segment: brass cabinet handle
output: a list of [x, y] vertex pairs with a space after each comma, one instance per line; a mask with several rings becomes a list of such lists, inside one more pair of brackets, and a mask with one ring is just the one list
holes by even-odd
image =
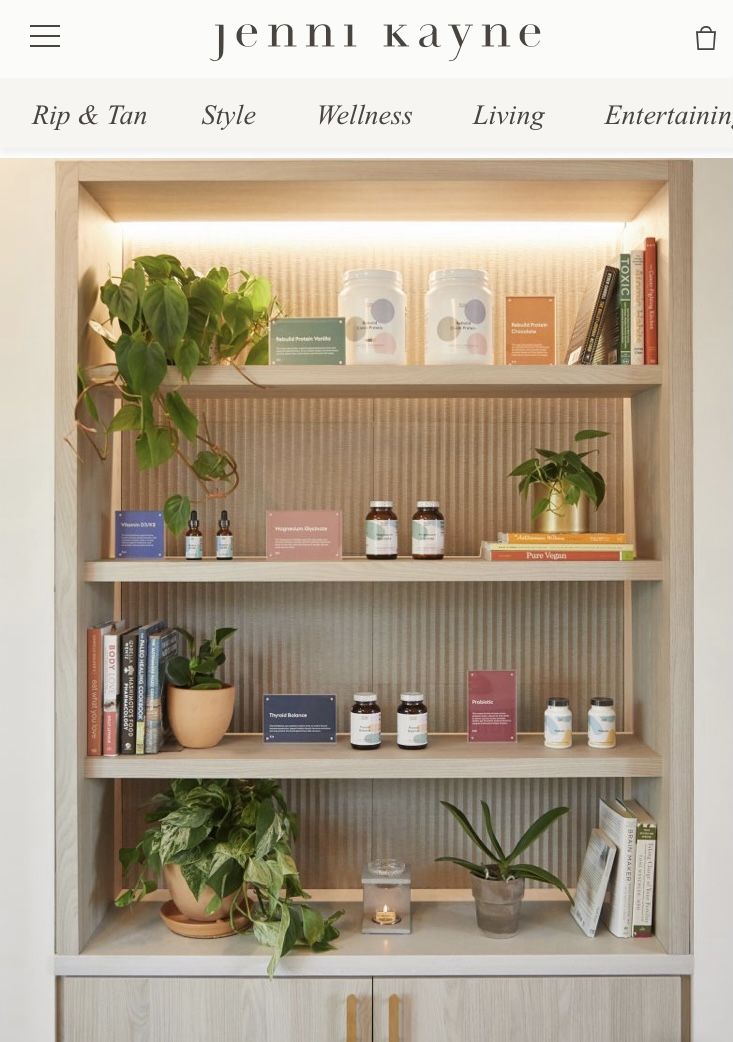
[[388, 1042], [400, 1042], [400, 1000], [398, 995], [394, 994], [389, 997], [388, 1004]]
[[346, 1001], [346, 1042], [358, 1042], [357, 1033], [357, 997], [352, 994], [348, 994]]

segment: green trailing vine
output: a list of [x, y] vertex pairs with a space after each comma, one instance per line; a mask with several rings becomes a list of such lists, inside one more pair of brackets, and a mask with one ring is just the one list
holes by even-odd
[[154, 798], [147, 820], [152, 823], [135, 847], [120, 849], [119, 856], [125, 873], [141, 865], [138, 879], [115, 900], [118, 907], [130, 905], [155, 890], [164, 864], [178, 865], [189, 889], [198, 901], [207, 886], [213, 893], [206, 910], [208, 915], [218, 912], [225, 898], [233, 897], [229, 915], [232, 928], [237, 930], [237, 917], [243, 915], [251, 922], [256, 940], [272, 951], [267, 974], [272, 975], [280, 959], [296, 946], [305, 946], [316, 952], [330, 950], [340, 933], [335, 924], [344, 913], [340, 910], [325, 918], [305, 902], [309, 895], [303, 890], [291, 846], [297, 830], [297, 817], [289, 811], [278, 783], [268, 780], [247, 781], [234, 779], [175, 779], [167, 790]]
[[[269, 320], [280, 311], [268, 280], [242, 271], [240, 286], [230, 290], [230, 271], [224, 267], [213, 268], [202, 276], [170, 254], [137, 257], [120, 277], [110, 277], [100, 289], [100, 298], [109, 315], [104, 324], [90, 323], [116, 356], [112, 374], [100, 375], [98, 366], [80, 372], [75, 420], [101, 459], [107, 458], [114, 432], [135, 431], [135, 455], [140, 471], [160, 467], [175, 456], [190, 470], [207, 498], [221, 498], [233, 492], [239, 481], [238, 464], [230, 452], [211, 437], [204, 415], [200, 421], [177, 389], [163, 389], [163, 382], [172, 368], [186, 384], [197, 366], [230, 363], [245, 375], [241, 365], [267, 364]], [[163, 509], [166, 525], [176, 535], [184, 530], [192, 507], [189, 497], [176, 493], [168, 498]], [[107, 425], [102, 420], [94, 397], [104, 388], [114, 385], [123, 403]]]

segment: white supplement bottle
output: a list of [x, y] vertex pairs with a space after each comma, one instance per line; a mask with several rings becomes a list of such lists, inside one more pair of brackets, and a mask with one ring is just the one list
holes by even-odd
[[604, 749], [614, 748], [616, 744], [616, 717], [613, 699], [605, 697], [592, 698], [588, 714], [588, 745], [593, 748]]
[[348, 364], [406, 364], [405, 334], [406, 297], [402, 287], [402, 277], [398, 271], [370, 269], [358, 269], [344, 272], [342, 289], [339, 295], [339, 315], [345, 319], [345, 332]]
[[547, 748], [556, 749], [564, 749], [572, 747], [572, 715], [567, 698], [552, 698], [548, 700], [544, 716], [544, 744]]
[[425, 338], [425, 364], [493, 364], [492, 323], [492, 296], [486, 271], [472, 269], [447, 269], [430, 272], [429, 287], [425, 300], [426, 333]]

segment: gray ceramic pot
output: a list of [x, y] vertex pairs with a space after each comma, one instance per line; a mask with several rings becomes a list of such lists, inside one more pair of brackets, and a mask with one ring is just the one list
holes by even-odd
[[518, 930], [521, 905], [525, 887], [525, 879], [519, 879], [507, 881], [472, 877], [472, 889], [476, 904], [477, 924], [482, 931], [492, 937], [503, 938], [514, 936]]

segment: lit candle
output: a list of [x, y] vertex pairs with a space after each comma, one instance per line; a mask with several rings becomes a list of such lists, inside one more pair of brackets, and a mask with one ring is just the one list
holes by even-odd
[[394, 910], [389, 908], [385, 903], [382, 910], [376, 912], [373, 918], [374, 922], [380, 925], [394, 925], [400, 921], [400, 918]]

